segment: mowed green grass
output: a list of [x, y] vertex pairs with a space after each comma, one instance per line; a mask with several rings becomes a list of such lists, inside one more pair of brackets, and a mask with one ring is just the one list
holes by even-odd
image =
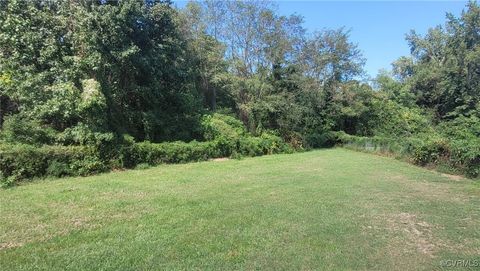
[[480, 187], [478, 182], [446, 176], [389, 158], [337, 148], [295, 154], [267, 156], [240, 160], [214, 161], [177, 165], [164, 165], [149, 169], [109, 173], [98, 176], [41, 181], [0, 191], [0, 270], [157, 270], [186, 269], [229, 270], [233, 269], [290, 270], [438, 270], [444, 260], [480, 260]]

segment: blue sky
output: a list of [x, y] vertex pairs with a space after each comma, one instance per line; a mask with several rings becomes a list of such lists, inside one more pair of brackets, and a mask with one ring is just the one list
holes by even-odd
[[[392, 62], [400, 56], [409, 54], [408, 44], [405, 40], [405, 34], [414, 29], [419, 33], [424, 33], [431, 27], [444, 23], [446, 13], [450, 12], [458, 16], [468, 1], [311, 1], [292, 1], [277, 1], [279, 13], [285, 15], [296, 13], [304, 17], [304, 27], [310, 32], [324, 28], [338, 28], [344, 26], [351, 31], [351, 41], [356, 42], [367, 60], [365, 68], [369, 75], [375, 76], [380, 69], [390, 69]], [[185, 1], [177, 1], [178, 6], [183, 6]]]

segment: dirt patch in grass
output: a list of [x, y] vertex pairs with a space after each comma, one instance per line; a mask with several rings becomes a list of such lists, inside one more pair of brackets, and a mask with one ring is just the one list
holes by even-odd
[[441, 176], [446, 177], [452, 180], [456, 181], [460, 181], [466, 179], [463, 177], [458, 175], [454, 175], [450, 174], [442, 173]]
[[8, 249], [13, 248], [19, 247], [23, 246], [23, 243], [11, 242], [7, 242], [5, 243], [0, 243], [0, 250]]
[[425, 260], [428, 258], [432, 259], [436, 257], [438, 252], [446, 250], [453, 251], [460, 249], [458, 246], [448, 243], [437, 236], [436, 231], [442, 230], [441, 226], [429, 223], [421, 219], [418, 215], [406, 212], [400, 213], [386, 213], [378, 215], [372, 217], [368, 226], [363, 227], [365, 234], [376, 236], [388, 236], [386, 250], [388, 254], [397, 258], [412, 257]]
[[415, 247], [417, 251], [423, 254], [433, 257], [433, 255], [438, 246], [440, 246], [439, 242], [435, 241], [432, 235], [432, 226], [424, 221], [419, 221], [416, 215], [407, 213], [402, 213], [398, 214], [392, 215], [386, 219], [387, 229], [396, 233], [402, 234], [405, 238], [405, 240], [410, 247]]
[[216, 158], [210, 160], [212, 161], [219, 162], [227, 161], [231, 159], [230, 158], [224, 157], [220, 158]]
[[412, 180], [405, 176], [401, 175], [391, 177], [391, 179], [396, 182], [399, 182], [410, 191], [408, 194], [420, 199], [434, 200], [437, 201], [439, 200], [448, 202], [461, 203], [469, 202], [469, 198], [461, 193], [453, 193], [451, 185], [444, 183], [434, 183], [421, 180]]
[[436, 236], [436, 231], [443, 229], [438, 225], [433, 225], [419, 219], [417, 215], [406, 213], [401, 213], [399, 214], [391, 215], [386, 218], [386, 222], [387, 230], [393, 233], [401, 236], [403, 240], [403, 244], [398, 242], [399, 240], [392, 242], [392, 246], [399, 250], [402, 246], [406, 249], [416, 248], [416, 251], [431, 258], [435, 258], [437, 252], [444, 251], [454, 252], [459, 251], [473, 255], [480, 253], [480, 249], [474, 244], [472, 240], [465, 240], [462, 242], [453, 242], [450, 240], [444, 240]]

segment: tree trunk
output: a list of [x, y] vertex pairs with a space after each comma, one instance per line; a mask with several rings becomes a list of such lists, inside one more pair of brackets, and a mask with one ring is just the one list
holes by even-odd
[[211, 105], [212, 111], [216, 111], [216, 89], [214, 86], [212, 89], [212, 98]]

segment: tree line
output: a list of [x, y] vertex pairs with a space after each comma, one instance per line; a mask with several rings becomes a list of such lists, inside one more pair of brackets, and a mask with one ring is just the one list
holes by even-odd
[[350, 40], [348, 28], [326, 29], [310, 32], [305, 29], [301, 15], [280, 16], [273, 1], [191, 1], [182, 9], [176, 9], [171, 1], [151, 0], [94, 1], [90, 0], [52, 1], [7, 0], [0, 2], [0, 115], [1, 139], [4, 144], [55, 145], [69, 146], [94, 145], [103, 138], [130, 135], [136, 142], [207, 141], [202, 121], [208, 114], [226, 115], [240, 120], [247, 132], [255, 137], [267, 133], [274, 134], [295, 148], [319, 147], [336, 143], [332, 131], [360, 137], [414, 138], [420, 140], [430, 157], [434, 151], [440, 157], [448, 146], [463, 143], [473, 164], [480, 163], [480, 7], [476, 2], [469, 2], [459, 18], [447, 13], [445, 24], [430, 29], [425, 36], [412, 31], [406, 37], [412, 55], [401, 57], [393, 63], [391, 72], [384, 71], [370, 81], [363, 70], [365, 59], [356, 44]]

